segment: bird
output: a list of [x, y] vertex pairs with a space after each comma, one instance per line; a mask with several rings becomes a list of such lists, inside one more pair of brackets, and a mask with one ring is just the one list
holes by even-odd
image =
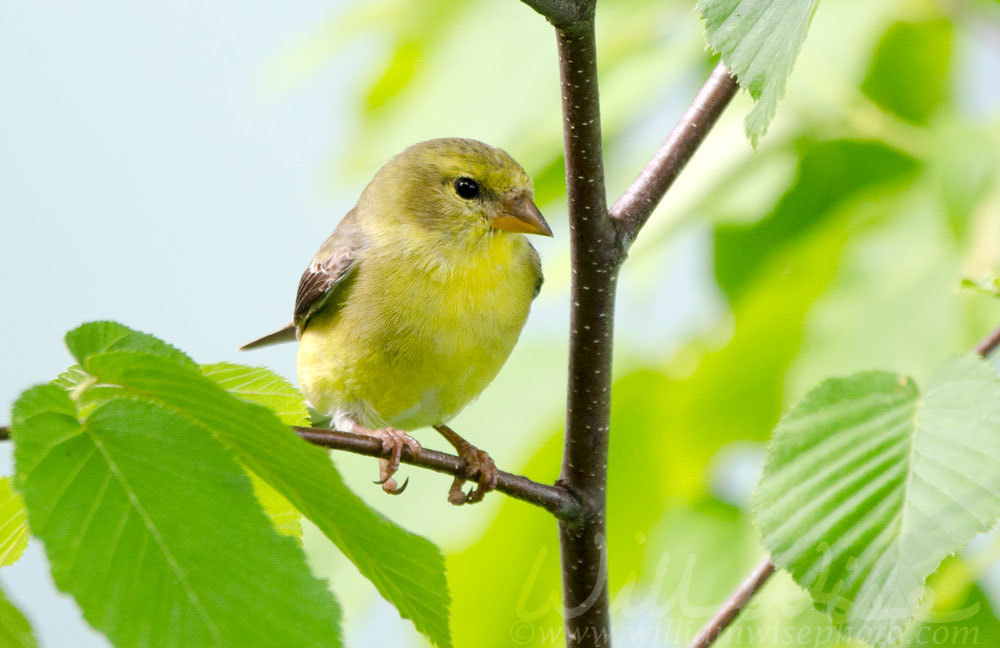
[[532, 178], [506, 151], [472, 139], [444, 138], [415, 143], [383, 165], [308, 265], [299, 282], [291, 324], [240, 347], [245, 350], [298, 339], [297, 374], [299, 386], [312, 409], [331, 418], [335, 429], [378, 438], [389, 458], [379, 459], [379, 483], [387, 494], [402, 493], [394, 478], [404, 447], [415, 457], [423, 448], [409, 432], [432, 426], [452, 445], [468, 466], [467, 478], [479, 474], [476, 488], [463, 492], [464, 479], [456, 476], [447, 498], [455, 505], [479, 501], [496, 486], [498, 470], [489, 455], [461, 437], [446, 425], [495, 378], [514, 347], [544, 280], [539, 254], [524, 234], [552, 236], [552, 231], [534, 201]]

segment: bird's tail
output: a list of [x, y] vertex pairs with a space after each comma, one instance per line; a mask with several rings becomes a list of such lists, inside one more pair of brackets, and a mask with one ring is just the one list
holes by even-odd
[[239, 348], [240, 351], [245, 351], [272, 345], [296, 340], [296, 326], [293, 324], [289, 324], [284, 327], [276, 331], [248, 343]]

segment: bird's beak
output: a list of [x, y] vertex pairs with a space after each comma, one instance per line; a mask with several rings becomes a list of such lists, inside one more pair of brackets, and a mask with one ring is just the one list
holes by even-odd
[[526, 192], [515, 197], [504, 200], [499, 213], [490, 220], [490, 225], [495, 229], [517, 233], [537, 234], [552, 237], [552, 231], [540, 212]]

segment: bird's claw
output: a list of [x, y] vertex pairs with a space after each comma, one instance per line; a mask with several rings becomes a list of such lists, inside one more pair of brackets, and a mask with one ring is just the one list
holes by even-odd
[[378, 482], [386, 494], [399, 495], [405, 490], [408, 483], [408, 478], [404, 481], [403, 485], [398, 487], [393, 477], [400, 465], [402, 451], [405, 446], [414, 456], [420, 453], [422, 448], [418, 442], [406, 433], [392, 428], [382, 428], [374, 431], [376, 436], [381, 439], [383, 450], [391, 452], [390, 459], [379, 459], [380, 471], [380, 478]]
[[[469, 445], [460, 451], [460, 456], [466, 461], [467, 467], [466, 477], [455, 477], [448, 494], [448, 501], [456, 506], [470, 503], [476, 503], [482, 501], [486, 493], [496, 488], [498, 477], [498, 471], [495, 463], [488, 453], [473, 446]], [[466, 492], [462, 488], [465, 481], [478, 474], [478, 483], [477, 487]]]
[[399, 487], [393, 478], [400, 465], [403, 448], [407, 448], [412, 457], [418, 455], [422, 449], [421, 445], [413, 438], [404, 432], [391, 428], [382, 428], [371, 430], [356, 425], [354, 431], [378, 438], [381, 442], [382, 450], [391, 453], [389, 458], [379, 458], [379, 470], [380, 478], [373, 483], [381, 485], [384, 492], [394, 495], [401, 494], [406, 488], [408, 484], [408, 478]]
[[385, 492], [392, 495], [398, 495], [403, 493], [407, 487], [409, 482], [409, 477], [404, 479], [403, 484], [397, 488], [395, 480], [392, 478], [387, 478], [384, 480], [377, 480], [373, 483], [380, 484]]

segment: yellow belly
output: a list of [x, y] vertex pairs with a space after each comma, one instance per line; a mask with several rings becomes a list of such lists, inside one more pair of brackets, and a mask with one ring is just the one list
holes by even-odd
[[332, 415], [340, 413], [367, 427], [390, 426], [410, 430], [447, 421], [478, 395], [497, 374], [514, 346], [527, 317], [538, 273], [529, 258], [526, 240], [504, 236], [460, 263], [422, 263], [419, 254], [408, 260], [386, 257], [366, 258], [341, 303], [315, 315], [301, 334], [298, 355], [298, 379], [303, 392], [316, 410]]

